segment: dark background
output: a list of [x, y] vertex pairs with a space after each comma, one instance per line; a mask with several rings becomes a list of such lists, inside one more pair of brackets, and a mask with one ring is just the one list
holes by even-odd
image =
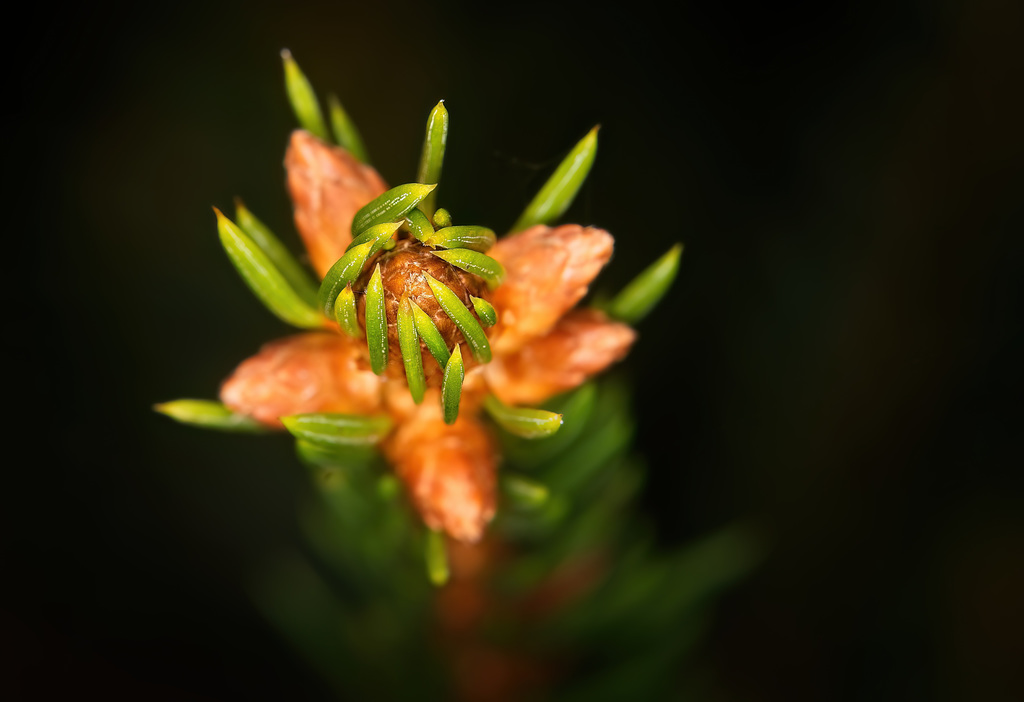
[[970, 2], [840, 2], [803, 5], [683, 2], [677, 16], [634, 2], [606, 10], [590, 4], [360, 3], [187, 2], [133, 7], [92, 3], [59, 12], [43, 4], [9, 27], [5, 220], [10, 410], [3, 501], [2, 697], [29, 700], [96, 692], [109, 699], [322, 699], [326, 694], [246, 601], [242, 584], [248, 567], [275, 544], [294, 536], [294, 502], [307, 488], [287, 441], [204, 434], [151, 413], [152, 403], [178, 397], [210, 397], [236, 363], [287, 329], [253, 300], [218, 247], [211, 205], [227, 209], [235, 195], [294, 243], [280, 162], [293, 119], [283, 95], [279, 50], [288, 46], [320, 92], [336, 91], [358, 123], [377, 167], [392, 184], [412, 179], [426, 113], [442, 97], [453, 119], [441, 201], [462, 220], [505, 228], [569, 146], [600, 122], [600, 152], [589, 182], [566, 219], [607, 227], [617, 238], [616, 255], [599, 286], [613, 291], [677, 240], [687, 244], [680, 276], [624, 368], [636, 387], [640, 450], [652, 465], [644, 501], [668, 547], [740, 518], [757, 520], [774, 545], [766, 564], [723, 599], [698, 662], [713, 700], [1012, 699], [1024, 695], [1024, 519], [1020, 454], [1024, 145], [1021, 101], [1024, 7], [1010, 0]]

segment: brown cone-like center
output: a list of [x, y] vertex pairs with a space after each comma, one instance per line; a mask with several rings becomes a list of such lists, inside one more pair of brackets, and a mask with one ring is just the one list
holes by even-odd
[[[362, 273], [352, 286], [356, 296], [359, 322], [365, 330], [365, 290], [376, 266], [380, 264], [388, 326], [389, 352], [388, 375], [405, 376], [397, 331], [398, 309], [404, 295], [430, 317], [450, 350], [465, 340], [460, 330], [444, 311], [434, 296], [424, 274], [428, 274], [452, 290], [472, 314], [477, 316], [470, 296], [489, 298], [488, 288], [483, 280], [448, 263], [433, 255], [433, 249], [412, 238], [401, 238], [392, 250], [380, 252], [366, 264]], [[443, 373], [421, 339], [420, 343], [425, 373], [430, 384], [438, 384]], [[476, 363], [464, 345], [463, 358], [467, 368]]]

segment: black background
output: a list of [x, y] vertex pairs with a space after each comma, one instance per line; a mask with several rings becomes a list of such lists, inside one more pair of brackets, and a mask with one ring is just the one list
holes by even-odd
[[336, 91], [360, 126], [377, 168], [392, 184], [412, 179], [426, 113], [443, 97], [453, 120], [441, 200], [460, 220], [507, 227], [551, 167], [593, 124], [602, 124], [597, 166], [566, 219], [604, 226], [617, 237], [616, 256], [598, 286], [613, 291], [677, 240], [687, 244], [680, 277], [622, 370], [635, 382], [640, 451], [652, 466], [644, 501], [668, 547], [738, 519], [756, 520], [774, 545], [767, 563], [723, 599], [698, 661], [712, 700], [1009, 699], [1022, 695], [1024, 556], [1020, 439], [1024, 156], [1020, 4], [1004, 0], [968, 2], [839, 2], [804, 5], [691, 2], [667, 7], [472, 3], [189, 2], [131, 7], [92, 2], [67, 11], [40, 5], [9, 27], [4, 176], [9, 428], [4, 466], [2, 644], [4, 698], [45, 699], [88, 692], [112, 699], [323, 699], [326, 694], [244, 598], [244, 574], [261, 553], [294, 535], [293, 504], [307, 488], [287, 441], [203, 434], [154, 415], [151, 404], [176, 397], [209, 397], [238, 361], [287, 329], [252, 300], [218, 246], [211, 205], [228, 209], [235, 194], [293, 243], [280, 159], [293, 120], [283, 94], [279, 50], [288, 46], [320, 92]]

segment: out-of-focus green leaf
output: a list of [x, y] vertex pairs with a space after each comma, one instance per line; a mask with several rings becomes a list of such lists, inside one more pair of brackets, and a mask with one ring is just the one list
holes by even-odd
[[682, 244], [676, 244], [668, 251], [635, 278], [607, 304], [605, 308], [610, 317], [633, 325], [643, 319], [665, 294], [675, 278], [678, 271], [680, 258], [683, 248]]
[[[642, 473], [627, 461], [613, 458], [613, 465], [618, 464], [618, 470], [613, 470], [596, 492], [592, 490], [590, 495], [574, 494], [567, 514], [555, 515], [561, 517], [546, 523], [540, 522], [537, 526], [548, 528], [538, 530], [534, 538], [538, 538], [538, 549], [510, 569], [510, 584], [517, 589], [537, 584], [535, 578], [542, 577], [577, 555], [592, 549], [613, 548], [631, 523], [627, 518], [627, 511], [639, 488]], [[566, 495], [550, 483], [546, 482], [552, 493], [551, 503]], [[546, 507], [539, 512], [542, 517], [548, 511]]]
[[510, 231], [515, 232], [526, 229], [536, 224], [549, 224], [562, 215], [572, 202], [587, 176], [594, 161], [597, 149], [597, 134], [599, 127], [595, 126], [584, 138], [580, 140], [525, 209]]
[[539, 475], [554, 491], [571, 496], [575, 499], [588, 492], [592, 492], [595, 479], [607, 472], [630, 446], [635, 430], [635, 422], [628, 410], [628, 390], [605, 382], [599, 395], [593, 418], [583, 434], [586, 438], [575, 442], [539, 471]]
[[634, 646], [618, 656], [610, 658], [607, 665], [589, 675], [568, 681], [568, 686], [557, 690], [553, 696], [561, 702], [617, 702], [623, 699], [707, 699], [704, 694], [693, 695], [675, 692], [683, 657], [706, 631], [708, 616], [677, 623], [675, 636], [659, 645], [638, 648]]
[[[500, 530], [502, 537], [514, 542], [525, 544], [544, 542], [552, 532], [556, 531], [571, 509], [569, 501], [562, 496], [548, 492], [547, 498], [543, 503], [531, 508], [508, 510], [499, 509], [494, 528]], [[534, 575], [550, 570], [547, 565], [524, 565], [526, 571], [533, 571]], [[513, 581], [517, 577], [530, 577], [528, 572], [527, 576], [513, 576]], [[547, 485], [542, 486], [547, 490]]]
[[318, 286], [308, 272], [264, 223], [257, 218], [244, 204], [240, 198], [235, 199], [237, 224], [270, 259], [296, 293], [311, 306], [316, 306]]
[[251, 290], [270, 311], [285, 322], [301, 328], [319, 328], [324, 326], [326, 320], [315, 308], [306, 303], [292, 287], [271, 260], [253, 240], [218, 210], [214, 208], [217, 219], [220, 240], [230, 260]]
[[267, 428], [251, 417], [233, 412], [220, 402], [196, 399], [180, 399], [154, 405], [154, 410], [182, 423], [203, 428], [223, 431], [249, 433], [265, 433]]
[[449, 569], [443, 532], [428, 529], [425, 541], [425, 559], [427, 572], [430, 582], [436, 586], [443, 586], [449, 580]]
[[280, 53], [284, 64], [286, 91], [293, 110], [301, 127], [322, 140], [329, 143], [330, 139], [319, 104], [312, 86], [293, 58], [289, 50], [285, 49]]
[[[376, 449], [374, 444], [321, 443], [315, 444], [300, 438], [295, 441], [296, 454], [302, 462], [312, 469], [342, 469], [346, 475], [351, 474], [353, 470], [366, 472], [372, 464], [380, 460], [379, 453]], [[317, 477], [318, 484], [326, 482]], [[334, 480], [336, 476], [331, 476], [330, 480]]]
[[336, 96], [330, 94], [328, 98], [329, 112], [332, 129], [337, 143], [348, 151], [358, 160], [363, 163], [369, 163], [369, 158], [364, 143], [356, 126], [349, 116]]
[[546, 486], [539, 482], [521, 475], [503, 472], [500, 481], [503, 492], [514, 505], [527, 508], [532, 510], [541, 506], [547, 502], [549, 496], [549, 492]]
[[702, 611], [701, 605], [722, 589], [746, 574], [762, 558], [762, 546], [746, 525], [735, 525], [702, 538], [685, 548], [657, 556], [650, 554], [641, 560], [625, 558], [613, 569], [604, 583], [587, 598], [579, 601], [565, 611], [552, 623], [563, 641], [575, 639], [604, 640], [620, 654], [644, 642], [677, 637], [685, 622]]
[[595, 433], [593, 441], [588, 441], [557, 461], [551, 468], [545, 471], [545, 476], [551, 487], [572, 494], [581, 487], [610, 460], [619, 455], [628, 448], [635, 431], [634, 423], [628, 419], [624, 419], [620, 422], [610, 422], [602, 428], [602, 433]]
[[[353, 660], [331, 661], [337, 657], [336, 651], [347, 644], [337, 624], [353, 614], [303, 557], [296, 553], [289, 552], [285, 555], [275, 555], [273, 560], [260, 566], [259, 577], [251, 578], [248, 584], [249, 595], [257, 608], [281, 633], [290, 646], [337, 691], [352, 689], [345, 681], [359, 676], [358, 664]], [[304, 593], [302, 597], [295, 597], [296, 592]]]
[[401, 491], [401, 485], [399, 480], [394, 474], [388, 473], [379, 477], [377, 481], [377, 492], [381, 499], [389, 502], [395, 500]]

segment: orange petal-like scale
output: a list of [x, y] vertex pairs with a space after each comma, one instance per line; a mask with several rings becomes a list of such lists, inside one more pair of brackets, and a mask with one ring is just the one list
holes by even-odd
[[285, 159], [288, 186], [293, 204], [296, 225], [309, 254], [312, 265], [322, 278], [334, 263], [343, 255], [352, 238], [351, 227], [354, 216], [359, 209], [386, 190], [386, 184], [372, 167], [360, 163], [344, 149], [328, 145], [304, 130], [295, 130], [292, 135]]
[[636, 337], [635, 331], [625, 324], [609, 321], [605, 315], [597, 310], [582, 309], [570, 312], [545, 336], [531, 341], [515, 353], [496, 357], [484, 370], [490, 389], [502, 402], [512, 405], [536, 405], [556, 394], [570, 390], [625, 356]]
[[586, 294], [589, 285], [612, 255], [613, 239], [605, 230], [575, 225], [565, 225], [554, 228], [538, 225], [501, 240], [487, 253], [502, 264], [506, 271], [505, 282], [495, 291], [492, 302], [498, 313], [498, 322], [491, 335], [491, 344], [496, 353], [508, 353], [518, 350], [529, 340], [546, 334], [562, 316]]
[[280, 417], [298, 413], [331, 412], [366, 414], [379, 411], [382, 404], [380, 379], [369, 370], [362, 355], [360, 342], [338, 334], [313, 332], [292, 336], [266, 344], [256, 355], [244, 361], [222, 385], [220, 394], [222, 402], [234, 411], [250, 416], [269, 426], [281, 427]]
[[453, 426], [445, 424], [441, 414], [439, 398], [436, 391], [428, 393], [422, 405], [395, 430], [384, 445], [384, 451], [399, 477], [405, 484], [414, 504], [428, 527], [443, 531], [456, 540], [473, 543], [480, 539], [496, 508], [496, 452], [491, 437], [479, 422], [463, 413]]

